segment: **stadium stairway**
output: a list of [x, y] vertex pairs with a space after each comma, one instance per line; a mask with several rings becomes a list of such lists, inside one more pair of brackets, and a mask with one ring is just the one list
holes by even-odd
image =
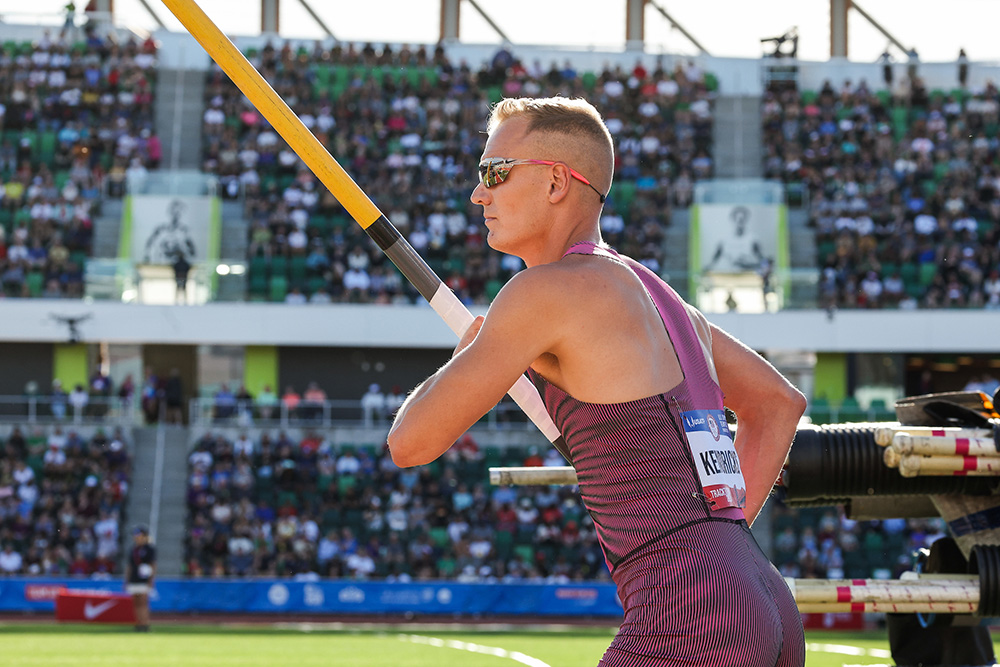
[[687, 299], [689, 295], [689, 247], [690, 209], [674, 208], [671, 213], [670, 223], [664, 234], [664, 257], [661, 272], [662, 277], [675, 289], [682, 298]]
[[[815, 234], [814, 230], [808, 226], [808, 211], [803, 208], [788, 208], [789, 249], [790, 253], [790, 267], [801, 274], [803, 269], [811, 269], [815, 271], [817, 267], [817, 254]], [[790, 298], [792, 303], [798, 303], [811, 302], [817, 295], [817, 286], [814, 282], [793, 279]]]
[[123, 200], [109, 197], [104, 197], [101, 201], [100, 214], [94, 218], [93, 254], [94, 258], [114, 258], [118, 256], [123, 207]]
[[759, 98], [751, 96], [727, 96], [716, 99], [714, 109], [713, 144], [713, 157], [715, 168], [715, 178], [723, 179], [732, 178], [762, 178], [762, 149], [761, 128], [762, 122]]
[[[151, 518], [158, 517], [150, 528], [156, 538], [158, 574], [173, 576], [182, 575], [186, 512], [187, 457], [189, 441], [188, 428], [166, 425], [162, 427], [150, 426], [134, 429], [133, 480], [127, 507], [127, 523], [123, 528], [127, 533], [125, 543], [129, 544], [131, 528], [138, 524], [152, 524]], [[157, 444], [161, 427], [163, 436], [163, 457], [158, 514], [153, 512], [156, 472]]]
[[[247, 264], [249, 222], [244, 215], [242, 201], [223, 200], [221, 211], [222, 224], [221, 228], [220, 251], [221, 262], [232, 264]], [[240, 274], [233, 274], [218, 277], [216, 299], [220, 301], [241, 301], [247, 298], [248, 271]]]
[[156, 130], [161, 140], [163, 148], [162, 168], [173, 169], [199, 169], [201, 165], [201, 132], [203, 112], [205, 108], [204, 93], [205, 72], [192, 70], [166, 69], [160, 68], [158, 74], [155, 102]]

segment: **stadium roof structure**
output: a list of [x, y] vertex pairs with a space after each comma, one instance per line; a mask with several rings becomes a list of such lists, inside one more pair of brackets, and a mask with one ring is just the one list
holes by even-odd
[[[867, 43], [862, 60], [874, 60], [884, 50], [896, 50], [905, 59], [915, 57], [917, 47], [940, 47], [923, 31], [916, 38], [928, 44], [906, 43], [901, 37], [915, 28], [883, 2], [872, 2], [875, 14], [867, 12], [868, 0], [829, 0], [825, 3], [792, 11], [783, 0], [739, 6], [728, 0], [706, 0], [696, 9], [674, 0], [583, 0], [570, 4], [514, 0], [503, 3], [485, 3], [480, 0], [378, 0], [351, 7], [308, 0], [259, 0], [241, 4], [241, 13], [233, 14], [222, 0], [198, 0], [204, 12], [219, 19], [225, 34], [246, 36], [263, 35], [350, 42], [487, 43], [522, 46], [548, 44], [636, 52], [655, 50], [701, 56], [716, 55], [727, 49], [734, 55], [725, 35], [733, 32], [742, 33], [741, 57], [765, 55], [795, 57], [800, 36], [811, 60], [821, 59], [819, 45], [829, 36], [828, 58], [849, 58], [849, 26], [856, 45], [859, 39]], [[93, 0], [75, 5], [75, 21], [78, 26], [89, 20], [149, 32], [159, 30], [180, 30], [175, 18], [161, 4], [143, 0]], [[60, 25], [66, 19], [64, 0], [43, 0], [27, 13], [3, 12], [0, 22]], [[760, 42], [760, 54], [746, 52], [755, 40]], [[724, 27], [716, 20], [721, 12], [730, 19]], [[362, 25], [371, 39], [359, 37], [358, 23]], [[878, 43], [878, 53], [871, 55], [872, 43]], [[797, 21], [808, 25], [792, 26]]]

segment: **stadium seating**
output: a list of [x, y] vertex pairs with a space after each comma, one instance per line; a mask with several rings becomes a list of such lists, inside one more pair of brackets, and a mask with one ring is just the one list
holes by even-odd
[[[147, 169], [155, 169], [159, 160], [159, 140], [153, 131], [153, 95], [156, 80], [155, 43], [150, 40], [142, 44], [131, 39], [117, 44], [94, 35], [87, 41], [69, 44], [63, 37], [45, 37], [35, 42], [5, 41], [0, 57], [6, 75], [0, 79], [0, 95], [5, 103], [0, 140], [0, 185], [5, 195], [0, 215], [0, 268], [6, 297], [82, 297], [84, 265], [91, 252], [93, 216], [97, 214], [105, 178], [116, 158], [124, 164], [140, 163]], [[16, 247], [18, 238], [29, 248], [37, 241], [39, 252], [28, 261]], [[121, 186], [106, 188], [109, 194], [121, 196]], [[23, 84], [42, 76], [37, 86]], [[67, 250], [71, 253], [68, 263], [64, 255]]]
[[[255, 435], [252, 453], [234, 452], [232, 442], [209, 433], [195, 443], [189, 461], [186, 573], [192, 576], [213, 572], [217, 574], [291, 576], [313, 572], [325, 576], [427, 578], [452, 577], [459, 573], [489, 581], [504, 578], [559, 581], [582, 577], [591, 580], [608, 578], [590, 520], [573, 488], [496, 488], [488, 486], [487, 466], [499, 461], [521, 466], [531, 454], [519, 448], [480, 450], [471, 438], [465, 438], [441, 459], [418, 470], [401, 470], [392, 463], [384, 447], [370, 442], [332, 447], [317, 434], [306, 433], [301, 442], [290, 442], [285, 436]], [[376, 564], [372, 573], [354, 570], [357, 554], [368, 554]], [[241, 559], [245, 536], [262, 545], [250, 560]], [[397, 543], [407, 550], [388, 565]]]
[[[253, 51], [251, 57], [267, 73], [276, 89], [301, 85], [293, 110], [308, 117], [316, 133], [360, 185], [402, 229], [441, 278], [474, 266], [481, 272], [457, 291], [464, 302], [486, 304], [517, 268], [500, 262], [477, 229], [480, 212], [466, 204], [484, 139], [475, 127], [460, 127], [455, 123], [482, 122], [487, 106], [501, 97], [591, 94], [605, 116], [613, 118], [617, 153], [635, 156], [616, 174], [607, 209], [621, 217], [625, 229], [608, 229], [607, 237], [623, 251], [644, 260], [662, 264], [660, 244], [650, 243], [649, 233], [660, 233], [671, 221], [667, 182], [683, 172], [695, 178], [711, 177], [711, 101], [719, 82], [710, 74], [679, 66], [674, 71], [647, 71], [638, 65], [630, 72], [619, 68], [566, 76], [553, 64], [551, 71], [529, 71], [519, 61], [497, 72], [489, 64], [476, 71], [450, 63], [442, 51], [432, 55], [420, 47], [410, 58], [387, 47], [383, 53], [368, 54], [335, 46], [330, 52], [291, 49], [286, 42]], [[248, 291], [251, 299], [281, 300], [288, 289], [298, 288], [308, 297], [321, 289], [335, 301], [393, 303], [413, 300], [419, 297], [400, 281], [383, 281], [373, 273], [367, 288], [344, 287], [345, 257], [353, 245], [363, 243], [370, 267], [384, 264], [379, 250], [363, 241], [335, 199], [309, 194], [318, 190], [310, 175], [279, 159], [285, 143], [270, 135], [262, 118], [243, 106], [239, 92], [216, 68], [208, 71], [205, 88], [206, 118], [217, 117], [220, 110], [226, 120], [205, 124], [202, 164], [236, 197], [241, 189], [228, 187], [244, 178], [234, 155], [257, 154], [254, 169], [261, 184], [258, 193], [246, 189], [252, 229], [262, 223], [272, 230], [265, 248], [252, 243], [251, 256], [259, 252], [272, 259], [267, 279], [258, 256], [252, 256]], [[303, 257], [316, 249], [327, 259], [325, 268], [303, 271]], [[302, 253], [289, 246], [293, 228], [301, 228], [309, 244]], [[386, 102], [368, 105], [363, 116], [354, 112], [357, 99], [365, 99], [375, 91]], [[353, 159], [351, 141], [363, 141], [363, 157]], [[372, 127], [385, 127], [384, 136], [373, 137]], [[654, 219], [660, 231], [652, 232], [646, 223]], [[703, 154], [698, 170], [692, 166], [695, 156]], [[305, 67], [292, 67], [290, 61], [305, 61]], [[648, 212], [641, 224], [637, 211]]]
[[[827, 82], [820, 91], [788, 89], [768, 91], [763, 99], [764, 176], [782, 180], [789, 186], [808, 189], [810, 225], [816, 230], [817, 262], [825, 277], [820, 281], [819, 302], [826, 308], [943, 307], [1000, 308], [1000, 280], [989, 274], [1000, 269], [1000, 219], [996, 210], [1000, 195], [993, 176], [992, 145], [997, 135], [996, 113], [1000, 94], [992, 82], [977, 92], [963, 89], [926, 91], [918, 78], [907, 96], [894, 96], [888, 91], [870, 92], [863, 82], [836, 90]], [[903, 288], [884, 289], [899, 279]]]
[[72, 575], [106, 576], [119, 573], [120, 551], [126, 517], [124, 513], [131, 475], [129, 450], [124, 433], [96, 429], [88, 439], [68, 427], [58, 426], [43, 429], [37, 426], [14, 427], [0, 446], [0, 549], [10, 544], [20, 556], [20, 565], [9, 570], [0, 569], [0, 576], [21, 575], [43, 576]]

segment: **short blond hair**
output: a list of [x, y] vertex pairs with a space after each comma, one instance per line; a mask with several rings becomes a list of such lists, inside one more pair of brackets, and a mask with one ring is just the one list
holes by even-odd
[[591, 146], [597, 151], [590, 151], [591, 157], [606, 175], [609, 185], [614, 166], [614, 150], [612, 137], [599, 111], [587, 101], [579, 98], [552, 97], [548, 98], [506, 98], [495, 104], [488, 119], [487, 132], [491, 135], [502, 122], [512, 118], [522, 117], [528, 119], [526, 133], [558, 133], [576, 140], [583, 138], [589, 139]]

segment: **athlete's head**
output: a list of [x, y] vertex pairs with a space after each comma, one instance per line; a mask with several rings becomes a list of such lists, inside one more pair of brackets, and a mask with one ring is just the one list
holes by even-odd
[[529, 159], [552, 160], [564, 162], [590, 182], [600, 195], [606, 195], [610, 189], [614, 164], [614, 152], [612, 138], [600, 114], [595, 107], [585, 100], [559, 97], [547, 98], [511, 98], [503, 99], [493, 107], [486, 129], [491, 136], [503, 122], [516, 118], [525, 121], [525, 130], [543, 154], [499, 156], [516, 159]]

